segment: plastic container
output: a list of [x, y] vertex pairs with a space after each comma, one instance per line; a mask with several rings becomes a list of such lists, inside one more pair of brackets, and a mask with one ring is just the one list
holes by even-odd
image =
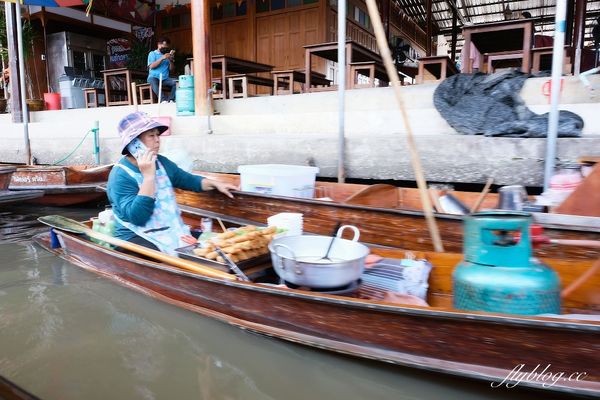
[[[99, 218], [92, 218], [92, 230], [109, 236], [114, 236], [115, 228], [115, 221], [112, 219], [105, 223], [101, 223]], [[102, 246], [109, 248], [113, 248], [113, 246], [106, 242], [93, 238], [91, 238], [92, 241]]]
[[195, 114], [194, 86], [194, 81], [192, 75], [179, 75], [179, 86], [176, 92], [176, 115], [181, 116], [191, 116]]
[[44, 96], [45, 108], [47, 110], [61, 110], [61, 97], [60, 93], [44, 93], [43, 96]]
[[549, 184], [549, 189], [547, 194], [551, 197], [553, 205], [558, 206], [572, 193], [583, 180], [583, 178], [579, 164], [566, 164], [558, 167], [555, 173], [551, 178]]
[[316, 175], [320, 169], [316, 167], [279, 164], [263, 164], [259, 165], [242, 165], [238, 167], [238, 171], [241, 175], [241, 189], [244, 191], [282, 196], [306, 198], [313, 198]]
[[280, 213], [267, 218], [268, 226], [270, 227], [274, 226], [280, 229], [286, 230], [284, 236], [288, 236], [303, 235], [303, 214], [299, 213]]
[[85, 108], [85, 101], [82, 87], [76, 87], [74, 84], [74, 78], [72, 81], [67, 75], [63, 75], [59, 77], [59, 86], [61, 98], [61, 105], [62, 109]]

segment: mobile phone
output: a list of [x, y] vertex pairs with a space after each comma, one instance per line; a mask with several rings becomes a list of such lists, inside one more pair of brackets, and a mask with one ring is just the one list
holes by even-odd
[[139, 138], [135, 138], [127, 145], [127, 149], [130, 153], [136, 160], [140, 158], [148, 149], [147, 148]]
[[172, 57], [175, 53], [175, 50], [170, 50], [170, 54]]

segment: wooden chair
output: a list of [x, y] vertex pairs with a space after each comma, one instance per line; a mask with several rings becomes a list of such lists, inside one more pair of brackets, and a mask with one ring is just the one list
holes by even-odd
[[[351, 79], [350, 84], [350, 89], [371, 87], [375, 87], [375, 71], [376, 65], [374, 61], [367, 62], [356, 62], [350, 63], [350, 75]], [[359, 75], [365, 75], [368, 79], [368, 83], [359, 83], [358, 78]]]
[[143, 83], [137, 85], [138, 92], [139, 96], [139, 103], [142, 104], [151, 104], [155, 103], [155, 96], [152, 90], [151, 85], [150, 83]]
[[[238, 75], [232, 75], [228, 77], [228, 95], [229, 99], [238, 98], [244, 98], [248, 97], [248, 84], [252, 84], [260, 86], [271, 87], [271, 95], [274, 84], [273, 79], [250, 75], [242, 74]], [[235, 89], [240, 87], [241, 91], [237, 92], [236, 93]]]
[[418, 73], [416, 79], [416, 83], [420, 84], [426, 81], [430, 81], [435, 82], [444, 80], [451, 75], [458, 74], [458, 70], [452, 61], [448, 56], [432, 56], [428, 57], [423, 57], [419, 59]]
[[523, 52], [500, 52], [496, 53], [488, 53], [484, 55], [487, 57], [487, 73], [491, 74], [495, 72], [494, 61], [520, 60], [521, 66], [521, 70], [524, 72], [529, 73], [530, 69], [528, 65], [523, 65]]
[[[532, 58], [532, 67], [531, 72], [534, 73], [539, 72], [543, 70], [551, 70], [553, 47], [540, 47], [538, 48], [534, 48], [531, 50]], [[564, 46], [563, 70], [563, 74], [571, 74], [571, 69], [570, 46]]]
[[300, 79], [304, 82], [304, 72], [292, 70], [282, 70], [278, 71], [272, 71], [271, 73], [273, 77], [274, 85], [273, 95], [287, 95], [295, 93], [294, 88], [294, 82]]
[[[157, 102], [158, 100], [156, 95], [153, 91], [150, 83], [142, 83], [137, 85], [138, 91], [139, 100], [139, 104], [152, 104]], [[163, 87], [163, 95], [164, 97], [165, 87]], [[177, 86], [178, 88], [178, 80], [175, 80]], [[170, 90], [168, 87], [166, 91]]]
[[84, 88], [83, 90], [85, 102], [85, 108], [96, 108], [100, 106], [105, 106], [105, 100], [103, 101], [99, 100], [99, 95], [104, 96], [104, 89], [92, 88]]

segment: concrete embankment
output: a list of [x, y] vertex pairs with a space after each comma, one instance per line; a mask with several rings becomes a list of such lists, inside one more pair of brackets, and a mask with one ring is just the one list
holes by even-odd
[[[322, 92], [301, 95], [261, 97], [216, 101], [216, 109], [221, 113], [210, 118], [212, 133], [208, 133], [207, 117], [176, 117], [174, 104], [146, 105], [138, 108], [153, 115], [171, 116], [171, 135], [163, 138], [164, 153], [186, 160], [196, 169], [224, 172], [235, 172], [240, 164], [275, 163], [304, 164], [310, 161], [320, 168], [320, 176], [336, 176], [338, 140], [337, 92]], [[466, 182], [484, 182], [488, 176], [494, 176], [497, 184], [521, 184], [538, 187], [542, 182], [546, 139], [493, 138], [458, 135], [433, 107], [434, 83], [403, 88], [410, 121], [422, 159], [426, 178], [431, 181]], [[346, 98], [346, 169], [348, 177], [359, 178], [413, 180], [407, 148], [404, 125], [391, 88], [348, 90]], [[39, 163], [51, 163], [61, 159], [75, 148], [96, 120], [100, 123], [101, 163], [109, 163], [119, 159], [117, 125], [122, 116], [134, 111], [134, 107], [123, 106], [96, 109], [49, 111], [31, 113], [30, 133], [32, 152]], [[561, 108], [575, 112], [584, 119], [585, 126], [582, 138], [558, 140], [558, 157], [562, 160], [573, 160], [582, 155], [600, 155], [600, 95], [595, 95], [576, 78], [567, 77], [564, 83]], [[0, 161], [24, 162], [23, 125], [10, 123], [10, 115], [0, 115], [1, 138]], [[543, 113], [549, 110], [548, 97], [543, 95], [543, 86], [547, 78], [528, 79], [521, 96], [534, 112]], [[94, 163], [91, 134], [65, 164]], [[590, 80], [595, 85], [600, 85], [600, 75]]]

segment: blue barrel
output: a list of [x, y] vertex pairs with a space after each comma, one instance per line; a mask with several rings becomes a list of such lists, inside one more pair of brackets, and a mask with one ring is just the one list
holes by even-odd
[[181, 116], [187, 116], [194, 115], [195, 110], [194, 95], [194, 79], [193, 75], [180, 75], [179, 78], [179, 86], [176, 92], [176, 115]]

